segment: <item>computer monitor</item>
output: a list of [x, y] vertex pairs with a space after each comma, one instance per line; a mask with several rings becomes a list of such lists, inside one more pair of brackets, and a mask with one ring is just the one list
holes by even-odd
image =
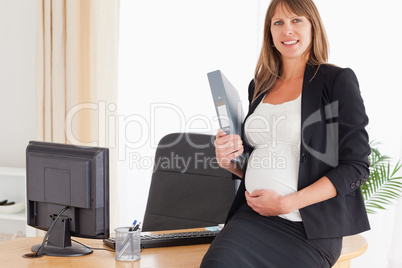
[[99, 239], [109, 238], [109, 150], [106, 148], [70, 145], [65, 144], [31, 141], [26, 150], [26, 181], [27, 203], [27, 225], [46, 231], [47, 232], [43, 243], [32, 247], [32, 251], [39, 255], [64, 256], [78, 256], [92, 253], [92, 249], [71, 241], [71, 236]]

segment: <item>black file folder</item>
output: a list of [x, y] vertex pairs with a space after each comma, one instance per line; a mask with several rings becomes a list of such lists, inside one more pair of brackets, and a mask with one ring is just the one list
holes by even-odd
[[[235, 88], [224, 75], [220, 70], [216, 70], [207, 74], [214, 103], [218, 117], [218, 119], [221, 129], [228, 134], [236, 134], [241, 135], [241, 128], [244, 118], [244, 114], [240, 97], [237, 90]], [[242, 162], [238, 159], [234, 159], [238, 162]]]

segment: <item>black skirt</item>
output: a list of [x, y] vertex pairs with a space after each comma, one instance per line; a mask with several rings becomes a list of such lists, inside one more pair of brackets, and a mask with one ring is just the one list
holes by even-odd
[[226, 267], [231, 268], [242, 267], [265, 268], [311, 268], [332, 267], [340, 256], [342, 245], [342, 238], [311, 239], [307, 239], [304, 228], [303, 223], [290, 221], [280, 217], [265, 217], [260, 215], [255, 212], [245, 203], [235, 214], [232, 218], [225, 226], [214, 240], [204, 257], [201, 264], [201, 268], [222, 268]]

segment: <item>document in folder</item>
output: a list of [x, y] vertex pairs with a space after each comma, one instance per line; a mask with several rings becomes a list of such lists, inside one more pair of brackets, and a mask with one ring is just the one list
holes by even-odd
[[[241, 135], [241, 128], [244, 118], [244, 113], [242, 108], [242, 104], [238, 92], [235, 88], [223, 74], [220, 70], [216, 70], [207, 74], [216, 111], [218, 116], [218, 120], [221, 128], [224, 131], [228, 134], [236, 134]], [[239, 162], [239, 159], [234, 159], [238, 162]]]

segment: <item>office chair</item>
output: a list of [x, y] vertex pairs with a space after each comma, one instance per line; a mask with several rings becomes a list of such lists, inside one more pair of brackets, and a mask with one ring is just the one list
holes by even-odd
[[160, 140], [156, 151], [154, 167], [143, 224], [142, 231], [154, 231], [180, 229], [214, 226], [224, 222], [235, 195], [236, 188], [230, 172], [219, 167], [215, 158], [214, 136], [194, 133], [174, 133], [167, 135]]

